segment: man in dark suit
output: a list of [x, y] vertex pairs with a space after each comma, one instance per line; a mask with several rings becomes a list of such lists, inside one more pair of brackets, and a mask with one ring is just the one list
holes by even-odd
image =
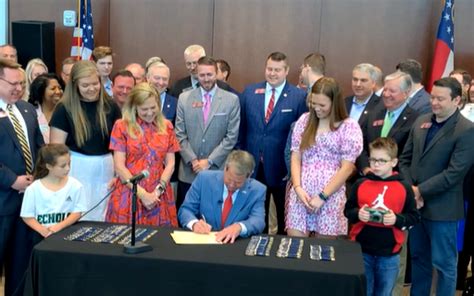
[[422, 217], [421, 223], [410, 230], [410, 248], [412, 263], [412, 278], [411, 295], [430, 295], [433, 267], [437, 270], [438, 277], [436, 291], [438, 295], [454, 295], [456, 285], [457, 241], [457, 222], [464, 217], [463, 192], [463, 180], [467, 171], [474, 162], [474, 155], [471, 150], [474, 145], [474, 124], [462, 116], [457, 108], [461, 99], [462, 89], [458, 81], [453, 78], [442, 78], [434, 83], [431, 95], [432, 114], [428, 114], [421, 116], [415, 121], [400, 159], [400, 169], [406, 180], [411, 183], [415, 194], [415, 198]]
[[369, 155], [368, 145], [378, 137], [389, 137], [394, 139], [398, 146], [399, 156], [402, 152], [412, 126], [419, 114], [407, 105], [407, 99], [411, 89], [411, 78], [407, 74], [400, 72], [396, 72], [389, 75], [385, 79], [382, 101], [374, 111], [369, 113], [366, 122], [362, 128], [364, 139], [364, 149], [356, 162], [358, 170], [366, 174], [370, 171], [370, 166], [368, 160]]
[[[197, 76], [197, 61], [202, 57], [206, 56], [205, 49], [200, 45], [190, 45], [185, 49], [184, 54], [185, 65], [190, 75], [180, 79], [174, 83], [170, 91], [170, 95], [177, 98], [184, 92], [195, 89], [199, 87], [199, 82]], [[222, 81], [217, 80], [217, 84], [220, 88], [233, 93], [237, 94], [228, 84]]]
[[26, 271], [33, 245], [32, 238], [32, 232], [19, 216], [24, 190], [33, 182], [32, 171], [37, 151], [44, 142], [38, 125], [36, 112], [33, 106], [21, 100], [23, 77], [19, 65], [11, 61], [0, 59], [0, 269], [5, 268], [5, 295], [23, 295], [23, 285], [22, 280]]
[[197, 233], [207, 233], [211, 231], [219, 231], [216, 236], [217, 241], [233, 243], [238, 236], [246, 237], [261, 233], [265, 224], [264, 215], [265, 186], [256, 180], [249, 178], [255, 168], [255, 162], [252, 156], [246, 151], [236, 150], [229, 154], [226, 160], [224, 171], [204, 171], [198, 174], [186, 196], [185, 200], [178, 214], [179, 220], [181, 225]]
[[113, 84], [112, 85], [113, 100], [117, 103], [118, 106], [122, 109], [127, 100], [129, 94], [135, 85], [135, 79], [133, 75], [130, 71], [126, 70], [121, 70], [115, 74], [112, 79]]
[[267, 186], [267, 194], [265, 203], [266, 209], [266, 220], [268, 224], [268, 218], [270, 199], [270, 195], [273, 195], [276, 208], [278, 225], [278, 233], [284, 234], [284, 212], [285, 192], [287, 171], [284, 159], [284, 150], [289, 130], [292, 123], [308, 110], [306, 103], [306, 93], [285, 81], [289, 71], [289, 67], [286, 55], [279, 52], [273, 52], [267, 59], [265, 71], [266, 81], [248, 86], [241, 95], [241, 123], [239, 135], [239, 146], [253, 155], [257, 163], [253, 177]]
[[170, 120], [174, 125], [176, 117], [177, 99], [169, 94], [167, 93], [169, 83], [170, 75], [170, 71], [169, 67], [165, 64], [159, 61], [155, 62], [147, 66], [146, 78], [149, 83], [158, 91], [160, 95], [160, 99], [161, 111], [166, 119]]
[[354, 95], [345, 98], [346, 109], [350, 117], [359, 122], [360, 127], [364, 125], [367, 119], [368, 114], [372, 112], [380, 102], [380, 98], [374, 94], [375, 81], [377, 77], [377, 73], [373, 65], [367, 63], [363, 63], [355, 66], [352, 72], [352, 82], [351, 84]]
[[430, 113], [432, 111], [430, 101], [431, 96], [425, 89], [421, 83], [422, 79], [422, 69], [421, 64], [417, 61], [413, 59], [408, 59], [401, 62], [395, 68], [400, 71], [409, 74], [413, 82], [412, 91], [408, 99], [409, 106], [420, 114]]

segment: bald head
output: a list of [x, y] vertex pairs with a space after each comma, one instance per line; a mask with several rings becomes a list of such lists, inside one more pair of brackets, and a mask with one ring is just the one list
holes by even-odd
[[10, 60], [16, 63], [18, 62], [17, 57], [17, 52], [16, 48], [13, 45], [7, 44], [0, 46], [0, 58]]
[[135, 77], [136, 84], [138, 84], [145, 81], [145, 70], [141, 64], [135, 63], [129, 63], [124, 69], [130, 71], [133, 75], [134, 79]]

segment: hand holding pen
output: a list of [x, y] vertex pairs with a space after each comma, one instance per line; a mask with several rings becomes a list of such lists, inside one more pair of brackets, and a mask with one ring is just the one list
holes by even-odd
[[192, 228], [193, 232], [202, 234], [206, 234], [210, 233], [212, 228], [211, 225], [206, 222], [206, 219], [204, 215], [200, 215], [202, 216], [202, 219], [198, 220], [193, 226]]

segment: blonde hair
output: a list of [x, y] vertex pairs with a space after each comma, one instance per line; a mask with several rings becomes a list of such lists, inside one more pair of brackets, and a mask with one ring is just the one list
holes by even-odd
[[66, 86], [63, 97], [62, 102], [66, 110], [71, 117], [74, 124], [74, 133], [76, 144], [80, 147], [82, 147], [92, 134], [91, 130], [95, 128], [88, 120], [86, 115], [81, 105], [81, 95], [79, 91], [78, 82], [80, 79], [90, 77], [96, 75], [99, 81], [100, 89], [96, 112], [96, 116], [99, 120], [100, 129], [104, 138], [108, 137], [107, 115], [111, 110], [111, 103], [100, 82], [99, 74], [95, 64], [91, 61], [79, 61], [74, 64], [71, 70], [70, 82]]
[[40, 66], [44, 68], [47, 74], [48, 72], [48, 68], [44, 62], [39, 58], [34, 58], [29, 61], [26, 67], [25, 71], [26, 85], [24, 97], [28, 98], [29, 94], [30, 86], [33, 80], [32, 75], [33, 70], [36, 66]]
[[157, 128], [159, 133], [161, 134], [166, 132], [166, 120], [161, 112], [161, 105], [158, 92], [147, 82], [143, 82], [135, 86], [130, 93], [127, 101], [124, 106], [123, 111], [123, 119], [127, 127], [127, 131], [130, 136], [135, 139], [139, 136], [143, 135], [143, 131], [140, 126], [137, 122], [137, 107], [142, 105], [146, 100], [150, 98], [154, 98], [156, 103], [158, 107], [157, 114], [153, 123]]

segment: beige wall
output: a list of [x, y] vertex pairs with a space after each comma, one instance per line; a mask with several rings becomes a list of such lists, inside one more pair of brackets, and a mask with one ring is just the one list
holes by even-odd
[[[378, 65], [387, 73], [392, 72], [399, 60], [414, 57], [424, 65], [426, 78], [430, 69], [436, 32], [442, 7], [438, 1], [424, 0], [216, 0], [93, 0], [95, 45], [111, 45], [116, 53], [115, 64], [116, 71], [131, 61], [143, 63], [151, 56], [159, 56], [165, 59], [172, 71], [172, 80], [186, 75], [182, 54], [187, 45], [195, 43], [202, 44], [210, 55], [228, 60], [232, 67], [231, 84], [240, 91], [247, 84], [263, 80], [263, 69], [266, 56], [273, 51], [283, 51], [289, 56], [291, 67], [289, 81], [296, 83], [300, 64], [305, 56], [312, 51], [319, 51], [327, 56], [327, 75], [335, 77], [343, 85], [346, 94], [350, 94], [350, 77], [353, 66], [362, 62], [369, 62]], [[43, 20], [56, 22], [56, 62], [59, 68], [62, 59], [69, 55], [72, 29], [62, 26], [62, 10], [75, 9], [76, 0], [10, 0], [10, 20]], [[474, 54], [474, 45], [472, 20], [474, 15], [474, 0], [456, 0], [456, 30], [455, 61], [457, 67], [462, 67], [474, 74], [474, 65], [471, 61]]]

